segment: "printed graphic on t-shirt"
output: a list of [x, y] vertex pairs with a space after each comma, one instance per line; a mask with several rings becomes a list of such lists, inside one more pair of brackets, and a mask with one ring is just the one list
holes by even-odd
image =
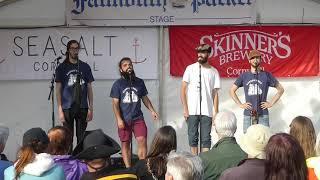
[[[123, 91], [123, 92], [125, 95], [122, 101], [124, 103], [133, 103], [138, 102], [137, 89], [135, 88], [131, 88], [131, 93], [130, 92], [130, 88], [125, 88]], [[131, 94], [131, 98], [130, 99], [130, 94]]]
[[[77, 74], [72, 73], [76, 71], [73, 70], [71, 71], [70, 71], [67, 73], [68, 77], [68, 86], [73, 86], [76, 82]], [[81, 77], [80, 81], [80, 85], [83, 85], [85, 83], [83, 79]]]
[[[260, 95], [262, 94], [262, 90], [256, 82], [257, 82], [257, 80], [251, 80], [246, 84], [250, 87], [248, 87], [248, 91], [247, 93], [249, 96]], [[258, 83], [262, 84], [262, 83], [259, 79], [258, 82]]]

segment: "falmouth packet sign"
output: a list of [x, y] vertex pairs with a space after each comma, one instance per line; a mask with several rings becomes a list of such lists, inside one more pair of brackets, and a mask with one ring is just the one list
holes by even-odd
[[199, 25], [222, 24], [232, 24], [255, 23], [256, 17], [256, 0], [74, 0], [72, 1], [66, 1], [67, 5], [66, 15], [68, 25], [110, 26], [147, 26], [170, 25]]

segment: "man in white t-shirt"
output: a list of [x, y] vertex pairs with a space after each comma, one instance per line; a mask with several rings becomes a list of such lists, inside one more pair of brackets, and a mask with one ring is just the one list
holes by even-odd
[[[202, 152], [210, 150], [211, 144], [211, 136], [210, 136], [212, 124], [215, 115], [218, 111], [218, 96], [217, 92], [220, 87], [220, 77], [218, 71], [208, 63], [208, 58], [211, 51], [211, 47], [206, 44], [202, 44], [196, 48], [198, 61], [192, 64], [187, 67], [184, 73], [183, 78], [181, 89], [181, 99], [183, 106], [185, 120], [187, 121], [188, 129], [188, 134], [189, 144], [191, 148], [191, 152], [196, 155], [198, 154], [198, 139], [199, 133], [198, 128], [201, 123], [201, 134], [200, 141], [202, 149], [201, 150]], [[201, 113], [200, 110], [200, 72], [201, 74]]]

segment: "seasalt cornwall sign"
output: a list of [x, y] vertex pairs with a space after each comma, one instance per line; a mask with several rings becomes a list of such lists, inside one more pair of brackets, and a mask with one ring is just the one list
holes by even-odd
[[62, 56], [60, 63], [63, 61], [66, 50], [67, 42], [72, 39], [77, 40], [80, 44], [79, 58], [83, 61], [87, 62], [91, 67], [95, 79], [115, 79], [119, 78], [118, 63], [122, 57], [130, 57], [133, 61], [135, 70], [138, 76], [145, 79], [158, 79], [157, 65], [158, 59], [158, 53], [157, 30], [154, 28], [89, 28], [42, 28], [40, 29], [32, 29], [0, 30], [0, 80], [40, 79], [49, 79], [55, 70], [57, 57]]

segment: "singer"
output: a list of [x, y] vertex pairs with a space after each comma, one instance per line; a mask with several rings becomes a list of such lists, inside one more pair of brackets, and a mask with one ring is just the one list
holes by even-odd
[[138, 155], [139, 159], [145, 159], [147, 152], [147, 127], [145, 123], [143, 114], [141, 110], [141, 100], [150, 112], [154, 120], [158, 120], [158, 115], [156, 111], [155, 111], [151, 102], [147, 96], [148, 92], [145, 85], [143, 80], [135, 76], [132, 62], [130, 58], [125, 57], [120, 60], [119, 65], [119, 70], [121, 78], [115, 81], [112, 87], [110, 94], [112, 101], [113, 111], [115, 115], [116, 121], [118, 128], [118, 133], [121, 143], [121, 150], [124, 163], [127, 168], [131, 166], [131, 162], [132, 152], [130, 152], [130, 146], [133, 132], [137, 141], [138, 147]]
[[93, 116], [93, 98], [92, 83], [94, 80], [91, 70], [90, 66], [86, 63], [78, 59], [80, 44], [75, 40], [70, 40], [67, 44], [66, 59], [56, 68], [56, 92], [58, 111], [59, 118], [61, 122], [65, 127], [69, 128], [72, 133], [73, 138], [74, 126], [74, 120], [76, 125], [76, 130], [77, 144], [83, 136], [87, 126], [87, 122], [92, 120]]
[[198, 140], [199, 132], [198, 130], [200, 122], [200, 147], [201, 152], [208, 151], [211, 146], [211, 130], [212, 124], [214, 120], [215, 115], [218, 111], [218, 93], [217, 93], [220, 88], [220, 77], [218, 71], [208, 63], [208, 58], [211, 51], [211, 47], [206, 44], [202, 44], [196, 48], [198, 61], [188, 66], [185, 71], [183, 77], [181, 89], [181, 99], [183, 107], [183, 114], [188, 126], [188, 135], [189, 143], [191, 151], [194, 155], [198, 155]]
[[[262, 124], [269, 127], [269, 117], [268, 108], [270, 108], [279, 100], [282, 95], [284, 91], [282, 86], [276, 78], [269, 72], [263, 71], [261, 67], [261, 53], [257, 50], [252, 50], [249, 54], [248, 58], [250, 65], [250, 71], [242, 73], [234, 83], [230, 90], [230, 94], [232, 98], [235, 102], [240, 108], [244, 109], [244, 113], [243, 130], [245, 134], [249, 126], [253, 124]], [[236, 92], [239, 87], [244, 87], [245, 99], [246, 103], [241, 103], [236, 93]], [[266, 101], [269, 87], [276, 87], [277, 91], [276, 95], [272, 98], [270, 102]]]

